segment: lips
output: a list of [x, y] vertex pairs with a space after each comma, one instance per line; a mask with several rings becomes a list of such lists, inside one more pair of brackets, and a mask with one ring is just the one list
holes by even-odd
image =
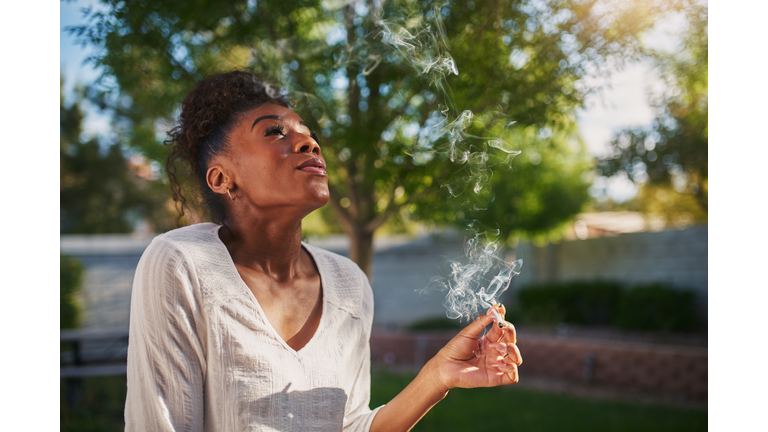
[[323, 160], [318, 158], [310, 158], [299, 166], [296, 169], [306, 172], [317, 174], [326, 175], [327, 173], [325, 164]]

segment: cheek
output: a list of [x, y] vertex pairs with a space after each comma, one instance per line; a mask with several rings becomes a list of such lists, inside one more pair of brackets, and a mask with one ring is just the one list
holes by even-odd
[[275, 163], [271, 163], [268, 157], [257, 155], [249, 155], [243, 157], [238, 164], [239, 173], [241, 178], [251, 185], [266, 184], [274, 181], [280, 178], [277, 168]]

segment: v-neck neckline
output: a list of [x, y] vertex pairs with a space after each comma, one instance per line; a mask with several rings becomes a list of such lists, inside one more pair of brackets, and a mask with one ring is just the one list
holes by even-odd
[[320, 321], [314, 333], [306, 344], [297, 350], [291, 347], [280, 335], [269, 320], [255, 295], [242, 278], [228, 250], [219, 235], [219, 231], [223, 225], [215, 225], [214, 234], [228, 261], [228, 264], [239, 284], [253, 302], [257, 312], [266, 324], [270, 333], [285, 349], [297, 356], [308, 349], [318, 338], [319, 333], [324, 329], [328, 313], [328, 298], [324, 273], [318, 260], [308, 246], [302, 241], [301, 248], [307, 252], [317, 268], [320, 277], [322, 300], [322, 307]]

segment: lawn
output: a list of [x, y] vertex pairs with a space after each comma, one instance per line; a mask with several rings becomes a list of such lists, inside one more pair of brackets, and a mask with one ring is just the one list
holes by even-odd
[[[636, 403], [587, 400], [569, 396], [550, 394], [511, 386], [491, 389], [453, 389], [448, 396], [423, 418], [413, 431], [473, 431], [487, 430], [525, 432], [547, 431], [628, 432], [703, 431], [707, 431], [707, 411], [689, 410]], [[86, 378], [82, 380], [77, 408], [69, 407], [66, 399], [68, 384], [65, 380], [61, 380], [60, 393], [61, 406], [60, 431], [120, 431], [124, 430], [123, 413], [125, 394], [125, 377]], [[406, 386], [413, 376], [380, 371], [373, 374], [371, 407], [376, 407], [387, 402]]]
[[[572, 432], [626, 432], [707, 431], [707, 412], [702, 410], [689, 410], [637, 403], [589, 400], [509, 386], [496, 388], [470, 389], [454, 389], [419, 422], [413, 431], [476, 431], [485, 430], [527, 432], [567, 431]], [[387, 402], [406, 386], [413, 376], [378, 372], [373, 378], [371, 407], [376, 407]]]

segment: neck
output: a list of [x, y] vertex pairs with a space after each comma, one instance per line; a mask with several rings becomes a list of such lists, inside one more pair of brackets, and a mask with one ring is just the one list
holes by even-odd
[[219, 234], [221, 239], [232, 257], [234, 263], [263, 273], [279, 282], [288, 281], [307, 273], [303, 267], [301, 244], [301, 217], [286, 218], [284, 214], [279, 215], [260, 214], [247, 217], [232, 215], [225, 220]]

